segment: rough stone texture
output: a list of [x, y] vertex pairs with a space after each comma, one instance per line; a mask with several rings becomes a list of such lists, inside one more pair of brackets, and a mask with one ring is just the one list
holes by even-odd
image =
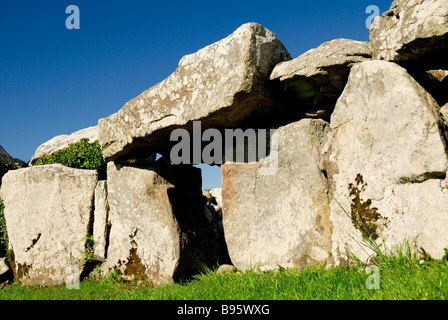
[[107, 255], [107, 245], [109, 237], [110, 224], [109, 217], [109, 209], [107, 189], [107, 181], [99, 181], [95, 189], [95, 198], [94, 203], [95, 207], [94, 212], [93, 231], [94, 241], [94, 255], [97, 256], [97, 259], [102, 260], [106, 259]]
[[328, 257], [328, 253], [331, 249], [331, 227], [325, 178], [318, 166], [322, 147], [326, 140], [328, 124], [324, 120], [304, 119], [298, 122], [279, 128], [273, 135], [273, 139], [278, 138], [278, 152], [273, 148], [268, 158], [278, 157], [278, 170], [273, 174], [261, 176], [262, 162], [250, 163], [227, 163], [221, 166], [222, 174], [223, 222], [226, 241], [232, 263], [240, 270], [251, 268], [275, 269], [279, 266], [286, 267], [300, 267], [315, 263], [323, 263]]
[[[354, 227], [358, 213], [366, 221], [371, 219], [369, 226], [370, 231], [379, 235], [375, 240], [379, 243], [383, 242], [391, 249], [407, 240], [411, 242], [418, 236], [414, 245], [418, 248], [423, 247], [433, 258], [441, 258], [448, 243], [448, 193], [445, 180], [447, 168], [447, 156], [446, 149], [440, 128], [439, 108], [435, 100], [401, 67], [393, 63], [381, 61], [362, 62], [353, 67], [346, 87], [337, 104], [331, 119], [330, 137], [325, 149], [321, 168], [327, 172], [332, 199], [331, 204], [331, 219], [333, 226], [333, 254], [338, 264], [346, 261], [345, 253], [350, 250], [363, 260], [368, 256], [360, 244], [364, 242], [361, 232]], [[352, 183], [351, 194], [348, 190]]]
[[392, 3], [391, 8], [380, 17], [377, 17], [372, 25], [375, 26], [370, 31], [370, 39], [372, 44], [373, 58], [378, 59], [392, 61], [397, 61], [411, 65], [422, 65], [429, 69], [448, 69], [448, 33], [448, 2], [445, 0], [397, 0]]
[[204, 203], [201, 192], [201, 176], [200, 169], [186, 166], [173, 166], [167, 165], [141, 166], [108, 162], [108, 187], [109, 217], [111, 225], [110, 238], [106, 262], [102, 267], [105, 271], [116, 269], [121, 277], [128, 279], [149, 278], [156, 284], [185, 279], [202, 270], [203, 265], [210, 266], [218, 262], [217, 244], [211, 225], [205, 216]]
[[329, 117], [333, 109], [337, 99], [340, 95], [345, 87], [350, 70], [353, 65], [371, 58], [371, 49], [369, 43], [345, 39], [337, 39], [325, 43], [314, 49], [310, 50], [293, 60], [279, 63], [274, 69], [270, 77], [271, 80], [279, 79], [286, 89], [286, 94], [290, 95], [297, 105], [296, 107], [306, 108], [306, 117]]
[[266, 84], [268, 76], [276, 64], [292, 58], [284, 47], [273, 33], [257, 23], [249, 23], [243, 25], [226, 38], [182, 58], [176, 71], [166, 79], [127, 103], [122, 109], [107, 118], [99, 120], [100, 140], [105, 158], [109, 160], [114, 160], [142, 146], [152, 146], [166, 149], [171, 131], [175, 128], [182, 127], [191, 130], [191, 120], [202, 120], [202, 129], [232, 127], [237, 127], [250, 116], [277, 107], [271, 92]]
[[99, 134], [98, 131], [98, 126], [93, 126], [75, 132], [69, 135], [60, 135], [53, 138], [39, 146], [36, 150], [30, 161], [30, 165], [34, 163], [37, 159], [43, 155], [48, 155], [58, 150], [60, 150], [69, 146], [69, 144], [78, 142], [81, 138], [88, 138], [91, 143], [98, 139]]
[[4, 201], [5, 207], [4, 213], [9, 237], [9, 244], [14, 253], [15, 259], [14, 275], [16, 279], [25, 285], [64, 285], [68, 276], [80, 277], [83, 267], [85, 244], [85, 238], [90, 229], [93, 210], [94, 192], [97, 181], [97, 171], [74, 169], [57, 164], [53, 165], [39, 166], [10, 171], [4, 176], [1, 191], [1, 197]]

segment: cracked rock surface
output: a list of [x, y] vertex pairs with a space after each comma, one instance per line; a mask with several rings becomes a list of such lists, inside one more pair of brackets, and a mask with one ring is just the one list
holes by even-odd
[[257, 23], [248, 23], [243, 25], [226, 38], [182, 58], [176, 71], [164, 80], [127, 103], [116, 113], [104, 119], [99, 119], [99, 140], [106, 160], [114, 160], [142, 146], [166, 148], [171, 130], [179, 127], [191, 130], [191, 120], [202, 120], [202, 129], [211, 128], [237, 127], [254, 112], [267, 112], [278, 108], [267, 83], [269, 74], [277, 63], [292, 58], [275, 34]]
[[375, 19], [370, 30], [370, 40], [372, 44], [373, 58], [375, 59], [399, 62], [409, 66], [430, 69], [448, 69], [448, 19], [448, 1], [444, 0], [395, 0], [392, 4], [389, 10], [385, 12], [382, 16]]
[[333, 224], [333, 255], [343, 261], [346, 244], [362, 257], [366, 253], [351, 237], [361, 235], [355, 228], [350, 218], [353, 199], [348, 187], [361, 175], [365, 185], [360, 192], [360, 203], [370, 203], [385, 219], [377, 223], [385, 242], [390, 247], [402, 243], [406, 238], [410, 242], [418, 236], [415, 246], [424, 247], [434, 257], [442, 258], [443, 254], [443, 247], [448, 241], [448, 237], [442, 226], [448, 225], [448, 191], [446, 187], [447, 155], [443, 134], [440, 128], [439, 106], [435, 100], [401, 67], [394, 63], [381, 61], [369, 61], [357, 65], [352, 68], [347, 86], [337, 104], [331, 119], [331, 128], [321, 167], [327, 172], [332, 199], [331, 206], [331, 220]]

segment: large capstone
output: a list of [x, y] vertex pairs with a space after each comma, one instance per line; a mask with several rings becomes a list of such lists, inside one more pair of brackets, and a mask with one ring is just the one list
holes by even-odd
[[201, 120], [203, 129], [212, 128], [232, 128], [240, 126], [251, 117], [271, 114], [279, 108], [267, 82], [272, 69], [280, 62], [291, 59], [291, 57], [279, 39], [270, 31], [255, 22], [243, 25], [226, 38], [182, 58], [176, 71], [166, 79], [125, 104], [118, 112], [104, 119], [99, 119], [99, 139], [105, 158], [110, 161], [121, 158], [132, 151], [140, 150], [143, 146], [156, 148], [160, 154], [169, 149], [171, 131], [176, 128], [185, 128], [192, 131], [192, 121]]

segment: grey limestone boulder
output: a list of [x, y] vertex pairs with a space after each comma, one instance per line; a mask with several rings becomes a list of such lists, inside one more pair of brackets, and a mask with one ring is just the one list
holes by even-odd
[[221, 166], [223, 178], [222, 183], [223, 221], [225, 237], [231, 261], [240, 270], [252, 268], [266, 270], [275, 269], [279, 266], [286, 268], [293, 267], [301, 267], [327, 261], [331, 248], [331, 223], [329, 219], [328, 197], [325, 178], [318, 166], [322, 147], [326, 143], [328, 123], [319, 119], [305, 119], [280, 128], [274, 134], [272, 139], [278, 139], [278, 148], [273, 148], [265, 161], [273, 164], [277, 162], [272, 158], [278, 158], [277, 170], [262, 175], [264, 162], [240, 163], [227, 163]]
[[58, 164], [39, 166], [10, 171], [4, 176], [0, 195], [4, 202], [5, 207], [4, 212], [9, 239], [9, 246], [13, 250], [15, 259], [14, 273], [17, 280], [26, 285], [64, 285], [68, 279], [79, 278], [84, 268], [84, 259], [86, 238], [91, 228], [93, 213], [94, 193], [97, 182], [97, 172], [92, 170], [84, 170], [68, 168]]
[[189, 166], [172, 166], [168, 164], [150, 166], [108, 162], [108, 170], [107, 190], [109, 207], [110, 239], [107, 254], [107, 260], [101, 268], [106, 272], [116, 271], [120, 277], [130, 280], [147, 278], [157, 284], [186, 279], [201, 271], [204, 266], [212, 266], [219, 262], [218, 244], [212, 225], [206, 218], [201, 188], [201, 176], [200, 169]]
[[94, 207], [93, 226], [94, 254], [99, 261], [104, 261], [107, 256], [107, 247], [109, 239], [110, 226], [109, 215], [109, 205], [108, 200], [107, 181], [101, 179], [98, 183], [95, 189]]
[[371, 59], [371, 50], [369, 42], [356, 41], [347, 39], [336, 39], [325, 43], [316, 48], [308, 51], [297, 58], [289, 61], [279, 63], [274, 69], [270, 77], [271, 80], [279, 80], [285, 88], [285, 94], [289, 96], [292, 102], [296, 104], [295, 108], [303, 109], [305, 117], [322, 118], [329, 118], [334, 108], [336, 101], [341, 94], [347, 82], [348, 77], [351, 68], [354, 64]]
[[254, 114], [277, 110], [276, 102], [267, 84], [269, 75], [276, 64], [292, 58], [275, 34], [257, 23], [248, 23], [243, 25], [226, 38], [182, 58], [176, 71], [161, 82], [125, 104], [118, 112], [104, 119], [99, 120], [99, 139], [106, 160], [114, 160], [145, 146], [166, 149], [169, 144], [171, 131], [176, 128], [185, 128], [191, 131], [191, 121], [202, 120], [202, 130], [209, 128], [227, 128], [238, 127], [241, 123]]
[[370, 31], [370, 40], [372, 44], [373, 58], [377, 59], [397, 62], [406, 66], [430, 69], [448, 69], [448, 2], [445, 0], [395, 0], [388, 11], [381, 16], [376, 18]]
[[394, 63], [382, 61], [372, 61], [359, 64], [352, 68], [347, 86], [338, 101], [331, 119], [331, 127], [321, 166], [328, 176], [331, 195], [332, 249], [333, 255], [339, 263], [346, 261], [348, 250], [363, 259], [374, 253], [364, 248], [367, 239], [373, 239], [391, 249], [408, 241], [416, 249], [423, 247], [433, 258], [441, 258], [448, 243], [448, 237], [445, 231], [448, 227], [448, 189], [445, 181], [448, 162], [444, 136], [442, 130], [438, 103], [403, 68]]

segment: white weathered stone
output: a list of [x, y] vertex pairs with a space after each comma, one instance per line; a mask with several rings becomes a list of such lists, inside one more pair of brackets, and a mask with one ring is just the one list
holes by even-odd
[[98, 139], [98, 126], [93, 126], [75, 132], [69, 135], [60, 135], [53, 138], [39, 146], [36, 150], [30, 161], [30, 165], [34, 163], [38, 158], [44, 155], [48, 155], [54, 152], [65, 148], [69, 146], [69, 144], [78, 142], [81, 138], [87, 138], [91, 143]]
[[448, 69], [448, 61], [446, 58], [448, 54], [448, 1], [444, 0], [395, 0], [392, 4], [390, 9], [381, 16], [376, 18], [373, 23], [370, 32], [370, 39], [372, 44], [373, 58], [383, 60], [405, 62], [414, 62], [426, 66], [427, 70], [431, 68], [435, 68]]
[[95, 207], [94, 212], [93, 231], [94, 247], [94, 253], [99, 259], [104, 260], [106, 257], [107, 252], [106, 251], [107, 242], [109, 238], [109, 230], [110, 226], [109, 215], [109, 209], [107, 189], [107, 181], [101, 180], [103, 181], [99, 181], [95, 189], [95, 198], [94, 203]]
[[10, 171], [4, 176], [1, 190], [1, 194], [5, 207], [4, 212], [9, 238], [9, 246], [13, 250], [15, 259], [15, 278], [25, 285], [64, 285], [67, 279], [78, 279], [83, 269], [86, 236], [89, 231], [93, 212], [94, 192], [97, 181], [97, 172], [92, 170], [84, 170], [68, 168], [58, 164], [39, 166]]
[[363, 61], [370, 60], [371, 56], [371, 50], [369, 42], [356, 41], [347, 39], [336, 39], [324, 43], [317, 48], [309, 50], [297, 58], [289, 61], [279, 63], [274, 69], [270, 77], [271, 81], [277, 79], [286, 87], [286, 94], [289, 94], [295, 101], [298, 107], [305, 108], [306, 115], [320, 117], [319, 110], [327, 110], [328, 117], [333, 109], [337, 99], [342, 92], [346, 84], [351, 67], [355, 64]]
[[[352, 68], [347, 85], [337, 104], [331, 119], [331, 127], [330, 138], [325, 148], [322, 167], [327, 172], [332, 199], [331, 204], [333, 255], [339, 264], [347, 259], [345, 254], [349, 249], [362, 259], [367, 258], [361, 232], [355, 228], [356, 214], [368, 215], [374, 212], [379, 213], [370, 226], [370, 231], [377, 233], [379, 244], [383, 241], [390, 249], [407, 241], [411, 242], [418, 236], [415, 246], [422, 247], [435, 258], [443, 256], [443, 246], [448, 246], [448, 234], [444, 231], [448, 226], [448, 195], [445, 180], [448, 162], [446, 149], [440, 128], [439, 108], [436, 101], [401, 67], [394, 63], [381, 61], [370, 61], [356, 65]], [[356, 188], [359, 193], [358, 205], [353, 193]], [[352, 195], [348, 189], [352, 183]]]
[[109, 219], [111, 224], [110, 239], [107, 255], [107, 260], [101, 268], [107, 272], [116, 269], [120, 277], [129, 279], [148, 278], [155, 283], [164, 283], [181, 280], [201, 271], [203, 265], [212, 265], [217, 262], [216, 241], [210, 224], [205, 217], [203, 200], [201, 192], [201, 170], [193, 167], [163, 166], [149, 167], [108, 162], [108, 186]]
[[261, 175], [263, 163], [227, 163], [221, 166], [222, 174], [223, 222], [226, 241], [232, 263], [240, 270], [252, 268], [275, 269], [280, 265], [285, 268], [292, 267], [301, 267], [315, 263], [325, 262], [331, 249], [331, 227], [325, 179], [318, 166], [321, 150], [326, 140], [328, 124], [322, 120], [305, 119], [280, 128], [273, 134], [273, 139], [278, 138], [278, 150], [272, 150], [265, 162], [278, 156], [278, 170], [272, 175]]
[[178, 127], [191, 128], [191, 120], [202, 120], [202, 129], [209, 127], [221, 128], [237, 126], [255, 111], [276, 108], [276, 103], [266, 85], [270, 73], [276, 64], [292, 58], [284, 47], [273, 33], [257, 23], [246, 23], [226, 38], [182, 58], [176, 71], [164, 80], [127, 103], [116, 113], [104, 119], [99, 119], [100, 136], [99, 140], [106, 160], [114, 160], [142, 146], [166, 147], [168, 143], [171, 130]]
[[270, 77], [271, 80], [279, 78], [281, 81], [293, 79], [295, 77], [302, 77], [311, 78], [320, 75], [330, 77], [332, 76], [328, 69], [340, 67], [346, 67], [349, 71], [351, 67], [356, 63], [362, 62], [371, 57], [371, 50], [368, 42], [358, 41], [347, 39], [336, 39], [324, 43], [318, 47], [309, 50], [297, 58], [292, 60], [279, 63], [274, 69]]

